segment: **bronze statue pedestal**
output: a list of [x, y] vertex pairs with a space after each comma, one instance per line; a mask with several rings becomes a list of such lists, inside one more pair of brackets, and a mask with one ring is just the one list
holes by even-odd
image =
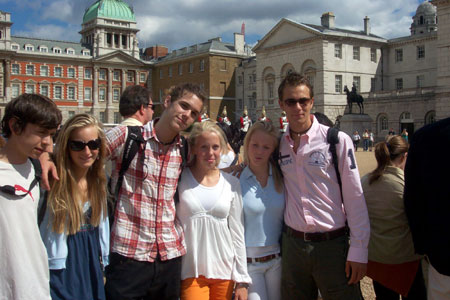
[[374, 131], [372, 127], [373, 123], [372, 119], [369, 115], [365, 114], [344, 114], [340, 119], [340, 130], [346, 133], [350, 136], [352, 136], [355, 131], [356, 131], [360, 132], [359, 133], [361, 137], [365, 129], [371, 130]]

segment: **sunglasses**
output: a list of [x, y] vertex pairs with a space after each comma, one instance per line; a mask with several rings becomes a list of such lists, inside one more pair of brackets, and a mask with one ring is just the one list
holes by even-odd
[[152, 110], [154, 110], [154, 104], [150, 103], [148, 103], [147, 106], [149, 108]]
[[292, 107], [296, 106], [298, 102], [299, 105], [303, 107], [309, 104], [311, 100], [311, 98], [306, 98], [294, 99], [290, 98], [292, 99], [287, 99], [283, 102], [285, 102], [287, 106]]
[[98, 150], [100, 147], [101, 143], [100, 139], [95, 139], [97, 140], [92, 140], [87, 142], [87, 143], [80, 141], [69, 141], [69, 148], [73, 151], [80, 151], [84, 150], [87, 145], [90, 150]]

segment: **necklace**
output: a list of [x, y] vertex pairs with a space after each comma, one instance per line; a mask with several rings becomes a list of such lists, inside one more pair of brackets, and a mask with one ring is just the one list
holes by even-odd
[[298, 136], [299, 137], [306, 132], [297, 132], [291, 129], [289, 130], [292, 136], [292, 134], [294, 134]]

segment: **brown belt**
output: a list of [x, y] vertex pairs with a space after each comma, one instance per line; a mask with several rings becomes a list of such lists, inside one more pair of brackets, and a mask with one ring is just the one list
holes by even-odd
[[247, 263], [262, 262], [266, 262], [271, 260], [280, 256], [279, 254], [272, 254], [267, 256], [256, 258], [247, 258]]
[[331, 231], [326, 232], [322, 232], [306, 233], [295, 230], [288, 226], [285, 226], [283, 230], [288, 236], [294, 237], [302, 239], [306, 242], [318, 242], [330, 240], [346, 235], [348, 235], [348, 227], [344, 227]]

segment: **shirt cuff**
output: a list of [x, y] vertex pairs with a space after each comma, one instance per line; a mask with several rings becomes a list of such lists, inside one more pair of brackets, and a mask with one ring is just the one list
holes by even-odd
[[347, 261], [351, 261], [361, 263], [367, 263], [368, 261], [368, 249], [366, 248], [359, 248], [350, 246], [349, 249], [347, 257]]

